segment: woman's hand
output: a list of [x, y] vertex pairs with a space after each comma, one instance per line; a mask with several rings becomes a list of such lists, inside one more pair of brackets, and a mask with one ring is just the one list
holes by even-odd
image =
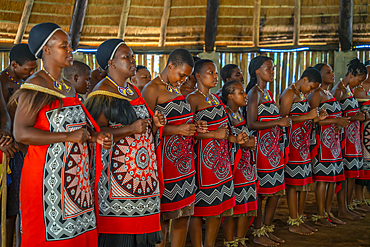
[[96, 138], [96, 142], [100, 144], [101, 144], [104, 149], [110, 149], [113, 144], [113, 135], [111, 133], [99, 132], [95, 132]]
[[156, 110], [153, 116], [153, 122], [159, 129], [159, 127], [163, 127], [166, 123], [166, 121], [165, 117], [163, 113], [159, 112]]
[[207, 133], [208, 131], [207, 121], [201, 120], [197, 121], [194, 122], [196, 129], [196, 131], [202, 133]]
[[134, 122], [134, 123], [130, 125], [132, 129], [132, 133], [135, 134], [142, 134], [146, 133], [149, 125], [149, 120], [147, 119], [140, 119]]
[[91, 137], [89, 131], [85, 128], [81, 128], [79, 129], [71, 132], [67, 132], [67, 141], [70, 142], [75, 143], [79, 143], [81, 144], [91, 139]]

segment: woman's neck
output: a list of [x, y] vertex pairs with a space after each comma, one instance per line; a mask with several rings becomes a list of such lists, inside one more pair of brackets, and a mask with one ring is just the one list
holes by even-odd
[[238, 104], [237, 106], [233, 101], [229, 101], [228, 100], [227, 105], [232, 112], [234, 113], [238, 112], [239, 108]]
[[127, 85], [127, 81], [128, 77], [124, 77], [126, 76], [120, 74], [115, 71], [109, 71], [108, 75], [118, 86], [125, 87]]
[[197, 86], [198, 90], [199, 90], [203, 93], [207, 95], [209, 94], [209, 92], [210, 88], [207, 87], [200, 83], [197, 83]]
[[345, 89], [349, 84], [349, 79], [347, 75], [346, 77], [341, 80], [342, 86], [344, 86]]
[[63, 69], [62, 67], [54, 66], [48, 63], [46, 63], [44, 62], [43, 66], [44, 70], [46, 70], [55, 80], [60, 81], [62, 80], [62, 69]]
[[329, 85], [330, 85], [332, 84], [325, 83], [323, 82], [320, 86], [322, 89], [327, 90], [328, 90]]
[[267, 81], [265, 81], [261, 79], [257, 78], [257, 83], [256, 84], [262, 89], [266, 89]]

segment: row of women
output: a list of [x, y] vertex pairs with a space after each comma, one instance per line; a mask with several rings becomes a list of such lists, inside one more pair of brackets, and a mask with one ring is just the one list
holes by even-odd
[[[196, 62], [187, 50], [179, 49], [172, 52], [164, 70], [140, 91], [127, 80], [136, 74], [135, 57], [131, 49], [121, 39], [110, 39], [100, 45], [96, 54], [99, 65], [108, 73], [94, 88], [83, 105], [78, 98], [74, 87], [67, 81], [62, 79], [62, 69], [71, 65], [73, 61], [68, 35], [55, 23], [42, 23], [32, 28], [29, 35], [28, 46], [33, 55], [43, 60], [43, 69], [29, 77], [14, 94], [10, 102], [17, 103], [14, 121], [14, 140], [28, 146], [21, 177], [22, 246], [126, 246], [164, 246], [170, 230], [171, 246], [184, 246], [188, 232], [193, 246], [214, 246], [222, 218], [226, 246], [246, 246], [246, 233], [254, 218], [254, 243], [273, 247], [285, 241], [274, 235], [273, 218], [281, 195], [287, 190], [290, 215], [288, 222], [291, 232], [308, 235], [318, 230], [304, 223], [303, 209], [309, 185], [315, 180], [318, 212], [315, 218], [318, 225], [329, 226], [343, 223], [330, 212], [331, 201], [336, 187], [343, 206], [339, 216], [350, 218], [360, 218], [362, 214], [348, 209], [356, 179], [369, 179], [363, 168], [360, 133], [361, 121], [369, 121], [368, 115], [360, 111], [352, 89], [366, 78], [367, 68], [357, 60], [350, 61], [346, 77], [330, 91], [328, 87], [335, 82], [330, 66], [322, 64], [306, 69], [299, 80], [281, 94], [280, 111], [265, 85], [274, 80], [274, 64], [270, 57], [258, 56], [250, 62], [249, 71], [251, 79], [245, 91], [240, 69], [232, 66], [220, 72], [225, 75], [221, 96], [209, 93], [217, 84], [218, 78], [216, 66], [211, 60], [200, 60]], [[192, 92], [185, 98], [178, 89], [192, 75], [196, 81], [196, 88], [189, 84]], [[370, 104], [370, 93], [362, 86], [363, 110]], [[264, 218], [262, 214], [262, 201], [267, 198]], [[203, 241], [202, 232], [203, 219], [205, 222], [205, 236]], [[358, 183], [359, 188], [363, 191], [364, 183]]]

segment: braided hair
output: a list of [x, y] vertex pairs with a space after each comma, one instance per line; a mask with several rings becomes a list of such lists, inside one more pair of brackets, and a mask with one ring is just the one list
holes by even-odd
[[357, 58], [356, 58], [352, 60], [346, 65], [348, 66], [348, 70], [346, 74], [347, 77], [350, 74], [348, 73], [352, 73], [352, 75], [356, 77], [356, 76], [360, 74], [364, 74], [367, 75], [367, 70], [365, 65]]
[[235, 64], [228, 64], [226, 65], [221, 69], [220, 74], [223, 82], [225, 83], [227, 82], [227, 78], [231, 78], [232, 72], [233, 74], [234, 69], [235, 69], [239, 67]]
[[248, 93], [253, 87], [257, 82], [257, 76], [256, 71], [262, 66], [264, 62], [269, 60], [273, 61], [274, 60], [270, 57], [264, 56], [258, 56], [254, 58], [253, 58], [250, 63], [248, 69], [250, 76], [250, 80], [248, 84], [246, 89], [246, 93]]
[[229, 94], [233, 94], [235, 90], [235, 87], [233, 87], [235, 84], [240, 83], [241, 85], [243, 84], [239, 81], [234, 80], [227, 82], [223, 85], [222, 90], [222, 95], [221, 99], [224, 104], [227, 105], [227, 101], [228, 97]]

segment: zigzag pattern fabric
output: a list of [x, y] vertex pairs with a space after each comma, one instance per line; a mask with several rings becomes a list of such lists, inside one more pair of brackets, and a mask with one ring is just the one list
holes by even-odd
[[[196, 176], [196, 194], [194, 212], [194, 216], [202, 217], [207, 216], [214, 216], [219, 215], [225, 211], [234, 207], [235, 203], [234, 192], [234, 188], [232, 174], [230, 159], [228, 153], [228, 140], [210, 138], [198, 140], [195, 144], [194, 149], [196, 156], [195, 162]], [[215, 94], [214, 97], [218, 101], [218, 105], [213, 105], [197, 111], [194, 116], [194, 120], [203, 120], [207, 122], [209, 132], [210, 131], [214, 131], [224, 126], [228, 126], [228, 120], [225, 107], [221, 102], [222, 101]]]
[[[285, 167], [285, 183], [288, 185], [299, 186], [303, 186], [312, 183], [311, 156], [310, 148], [311, 132], [313, 125], [312, 120], [306, 120], [306, 121], [294, 124], [288, 128], [289, 138], [289, 159]], [[293, 102], [289, 116], [300, 116], [307, 115], [310, 110], [309, 104], [305, 98], [303, 101], [297, 102]]]
[[[278, 126], [264, 130], [254, 131], [256, 130], [250, 132], [256, 135], [258, 144], [254, 154], [256, 162], [257, 171], [257, 175], [259, 183], [259, 189], [258, 194], [273, 194], [285, 189], [284, 174], [284, 154], [285, 142], [282, 128]], [[258, 107], [258, 115], [257, 119], [262, 122], [267, 121], [277, 120], [281, 118], [279, 111], [274, 101], [272, 100], [261, 103]], [[270, 90], [269, 92], [272, 99], [272, 96]]]
[[[335, 125], [326, 125], [322, 126], [316, 125], [315, 130], [316, 139], [317, 143], [318, 151], [316, 155], [312, 160], [313, 181], [333, 182], [337, 182], [345, 180], [344, 174], [342, 153], [341, 146], [341, 133], [335, 131]], [[319, 110], [326, 109], [328, 116], [327, 118], [332, 118], [341, 117], [342, 113], [341, 108], [339, 104], [334, 97], [324, 102], [320, 103]]]
[[[357, 178], [363, 175], [363, 159], [362, 154], [361, 133], [362, 123], [359, 121], [350, 121], [349, 125], [345, 129], [345, 145], [342, 151], [343, 157], [344, 168], [345, 178]], [[359, 107], [358, 102], [355, 97], [352, 95], [347, 98], [340, 101], [340, 103], [344, 116], [348, 117], [356, 115], [359, 111]]]
[[[360, 175], [359, 179], [361, 179], [370, 180], [370, 121], [367, 121], [363, 123], [364, 127], [364, 130], [361, 137], [363, 153], [363, 175]], [[361, 102], [361, 111], [365, 111], [370, 112], [370, 100], [368, 100], [364, 102]]]
[[[178, 135], [164, 136], [156, 143], [157, 148], [156, 151], [158, 164], [162, 167], [164, 178], [164, 192], [161, 198], [161, 212], [174, 211], [185, 207], [193, 203], [195, 199], [195, 178], [194, 155], [193, 149], [194, 139], [192, 136], [184, 136], [177, 134]], [[162, 104], [158, 104], [155, 109], [156, 110], [163, 113], [167, 121], [167, 125], [179, 125], [187, 123], [193, 123], [193, 113], [190, 104], [185, 100], [184, 96], [181, 95]]]
[[[255, 164], [253, 160], [252, 151], [248, 148], [242, 148], [239, 144], [235, 143], [230, 143], [230, 153], [231, 165], [233, 173], [233, 178], [235, 193], [236, 204], [233, 209], [234, 211], [234, 215], [241, 214], [257, 210], [257, 197], [256, 184], [257, 180]], [[250, 134], [245, 120], [243, 116], [241, 122], [234, 126], [232, 124], [232, 120], [229, 115], [229, 126], [233, 135], [236, 136], [244, 131], [245, 133]]]

